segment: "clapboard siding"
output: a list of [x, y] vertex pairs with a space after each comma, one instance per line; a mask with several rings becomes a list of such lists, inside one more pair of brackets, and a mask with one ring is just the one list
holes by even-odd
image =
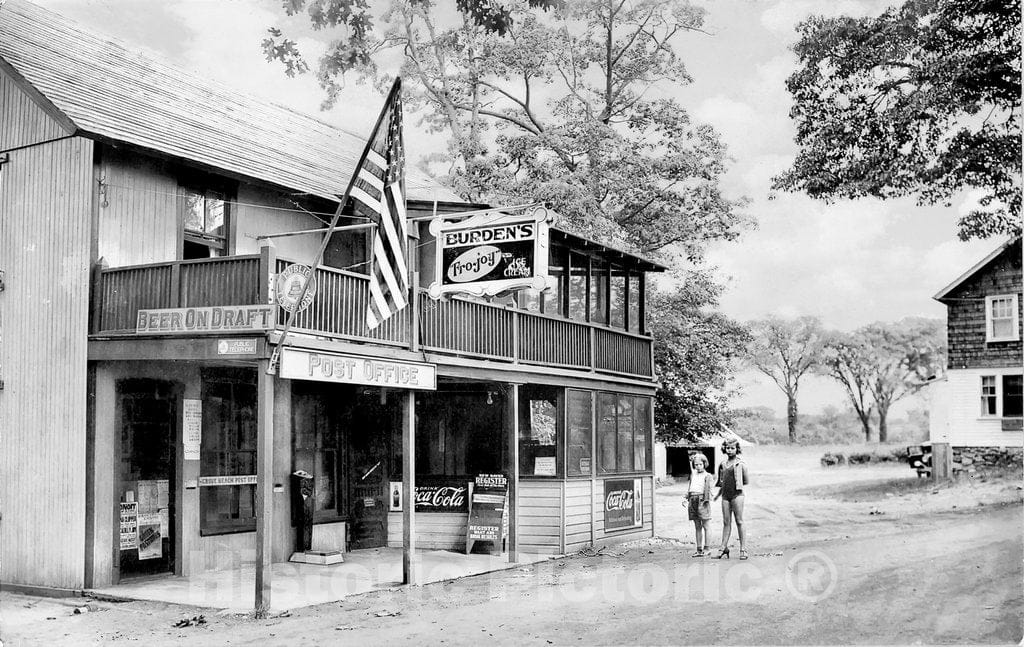
[[[465, 551], [468, 517], [467, 513], [417, 513], [416, 518], [416, 544], [417, 548]], [[403, 516], [401, 512], [390, 512], [388, 518], [388, 547], [403, 547]]]
[[1024, 445], [1024, 436], [1019, 429], [1015, 431], [1003, 431], [1001, 417], [980, 417], [981, 405], [981, 376], [986, 375], [997, 375], [998, 389], [1002, 388], [1001, 375], [1013, 374], [1020, 375], [1023, 369], [1019, 366], [1015, 368], [986, 368], [951, 370], [947, 373], [948, 384], [947, 398], [949, 411], [948, 418], [948, 442], [954, 446], [989, 447], [1012, 446], [1019, 447]]
[[0, 152], [5, 151], [59, 138], [69, 133], [18, 86], [19, 85], [0, 68]]
[[565, 483], [565, 504], [564, 521], [565, 525], [564, 546], [564, 552], [568, 553], [577, 551], [591, 544], [593, 539], [593, 523], [594, 519], [592, 502], [593, 480], [570, 480]]
[[101, 151], [100, 175], [105, 187], [105, 201], [99, 205], [98, 255], [111, 267], [115, 267], [175, 260], [178, 256], [179, 227], [176, 203], [177, 180], [163, 161], [104, 145]]
[[[93, 142], [80, 138], [72, 138], [11, 152], [9, 162], [0, 167], [0, 265], [6, 272], [5, 289], [0, 295], [0, 363], [4, 368], [4, 389], [0, 397], [0, 500], [3, 518], [0, 524], [0, 579], [5, 582], [75, 589], [84, 585], [87, 343], [91, 193]], [[59, 528], [41, 521], [43, 515], [59, 521]]]
[[545, 553], [561, 553], [562, 543], [562, 491], [563, 483], [555, 481], [531, 481], [525, 480], [519, 482], [518, 500], [518, 549], [524, 552]]

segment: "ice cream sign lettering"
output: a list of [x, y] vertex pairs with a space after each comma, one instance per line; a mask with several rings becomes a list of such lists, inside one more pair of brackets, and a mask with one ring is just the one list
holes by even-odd
[[490, 296], [526, 288], [542, 291], [549, 287], [547, 267], [548, 253], [548, 215], [544, 209], [535, 209], [532, 213], [515, 216], [489, 213], [457, 222], [433, 221], [430, 228], [437, 241], [436, 277], [429, 290], [430, 295], [435, 298], [452, 293], [465, 293], [481, 296]]

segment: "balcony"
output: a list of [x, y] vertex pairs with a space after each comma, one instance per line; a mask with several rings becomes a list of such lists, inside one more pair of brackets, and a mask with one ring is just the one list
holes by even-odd
[[[455, 298], [447, 301], [435, 301], [419, 290], [419, 343], [428, 352], [509, 363], [547, 366], [651, 379], [653, 375], [651, 338], [623, 331], [485, 303]], [[95, 268], [92, 281], [91, 335], [108, 337], [134, 335], [138, 309], [147, 309], [266, 304], [266, 293], [271, 266], [278, 273], [291, 262], [266, 254], [192, 260], [113, 268]], [[372, 332], [365, 327], [364, 318], [369, 296], [369, 277], [333, 268], [319, 268], [316, 273], [316, 293], [310, 306], [296, 316], [291, 330], [329, 338], [405, 348], [410, 347], [410, 308], [405, 308]], [[278, 309], [276, 329], [284, 329], [287, 312]]]

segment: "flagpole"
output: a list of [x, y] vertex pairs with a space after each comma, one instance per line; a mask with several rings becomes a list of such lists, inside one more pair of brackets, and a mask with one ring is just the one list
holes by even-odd
[[366, 159], [375, 137], [382, 123], [394, 96], [401, 88], [401, 78], [397, 77], [393, 84], [358, 161], [348, 184], [335, 212], [319, 249], [311, 265], [310, 275], [304, 283], [296, 301], [296, 307], [290, 310], [288, 318], [270, 359], [267, 370], [267, 374], [275, 374], [280, 360], [280, 353], [285, 343], [299, 309], [297, 304], [301, 304], [307, 293], [310, 281], [314, 278], [316, 271], [321, 263], [332, 233], [336, 227], [359, 173]]

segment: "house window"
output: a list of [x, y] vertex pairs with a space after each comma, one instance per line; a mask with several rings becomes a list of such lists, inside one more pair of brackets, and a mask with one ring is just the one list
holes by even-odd
[[1020, 375], [1005, 375], [1002, 379], [1002, 417], [1020, 417], [1024, 416], [1024, 391], [1021, 390], [1024, 385], [1024, 376]]
[[999, 295], [986, 297], [986, 342], [1014, 341], [1019, 339], [1018, 304], [1017, 295]]
[[179, 187], [178, 197], [179, 213], [183, 229], [183, 238], [182, 259], [193, 259], [227, 255], [227, 234], [229, 210], [225, 194], [217, 191], [187, 187]]
[[997, 415], [997, 397], [996, 376], [981, 376], [981, 416], [993, 416]]
[[610, 393], [599, 393], [597, 397], [597, 430], [600, 464], [600, 472], [605, 473], [644, 471], [650, 468], [647, 448], [650, 435], [650, 399]]
[[[233, 477], [253, 477], [256, 473], [257, 396], [255, 371], [224, 371], [207, 372], [203, 379], [202, 430], [200, 476]], [[250, 483], [237, 485], [200, 485], [200, 530], [203, 535], [255, 530], [255, 485]]]
[[1011, 374], [999, 376], [981, 376], [981, 417], [1000, 417], [1004, 418], [1024, 416], [1024, 376]]

